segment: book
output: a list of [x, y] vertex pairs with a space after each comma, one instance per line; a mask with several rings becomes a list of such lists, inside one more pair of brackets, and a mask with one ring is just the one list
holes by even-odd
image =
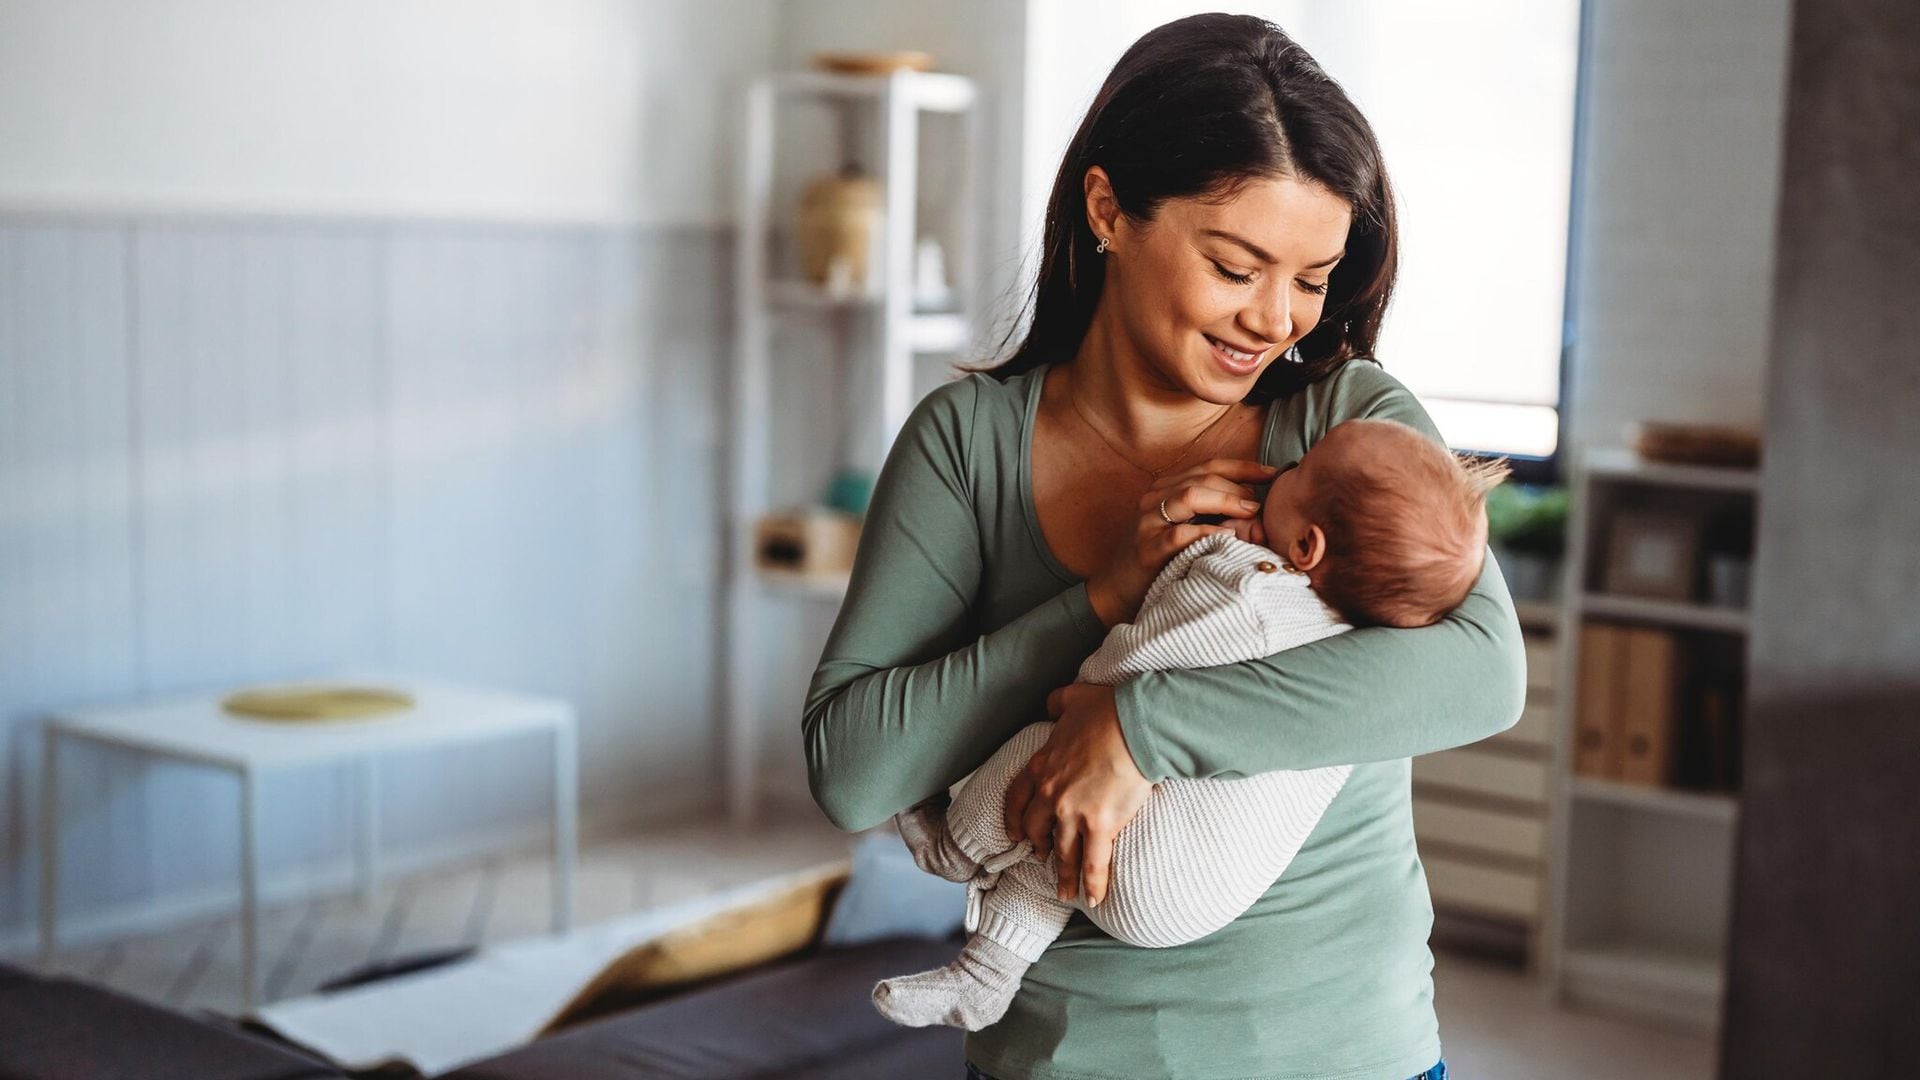
[[1576, 775], [1613, 779], [1619, 777], [1622, 764], [1621, 697], [1622, 668], [1625, 657], [1626, 629], [1606, 623], [1588, 622], [1581, 629], [1573, 769]]
[[1677, 636], [1669, 630], [1646, 627], [1625, 629], [1624, 660], [1620, 669], [1620, 688], [1617, 692], [1621, 717], [1622, 746], [1619, 780], [1650, 786], [1667, 786], [1672, 776], [1680, 672], [1683, 656]]
[[1713, 635], [1700, 635], [1689, 645], [1687, 669], [1683, 675], [1683, 693], [1674, 780], [1676, 786], [1698, 790], [1731, 792], [1739, 790], [1740, 727], [1744, 704], [1744, 644], [1740, 639]]

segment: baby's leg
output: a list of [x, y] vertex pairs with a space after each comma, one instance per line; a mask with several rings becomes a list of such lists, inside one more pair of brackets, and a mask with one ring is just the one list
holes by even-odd
[[970, 776], [947, 809], [946, 819], [954, 839], [965, 854], [992, 874], [1021, 861], [1032, 851], [1030, 842], [1023, 840], [1016, 844], [1006, 834], [1004, 810], [1006, 792], [1012, 780], [1047, 741], [1055, 725], [1051, 720], [1028, 724], [1007, 740], [992, 757]]
[[941, 793], [894, 816], [896, 826], [920, 869], [952, 881], [976, 880], [990, 887], [1000, 871], [1031, 853], [1031, 843], [1011, 844], [1004, 827], [1004, 797], [1011, 780], [1046, 741], [1054, 723], [1038, 722], [1016, 733], [983, 765], [969, 776], [949, 805]]
[[919, 869], [957, 883], [973, 879], [980, 871], [980, 865], [962, 851], [947, 825], [947, 807], [943, 795], [923, 802], [895, 816], [896, 827]]
[[943, 968], [880, 981], [871, 993], [876, 1008], [894, 1022], [915, 1027], [944, 1024], [976, 1031], [1001, 1019], [1019, 988], [1021, 976], [1061, 932], [1074, 909], [1056, 899], [1056, 876], [1050, 866], [1026, 859], [1005, 870], [995, 887], [984, 892], [981, 923], [956, 960]]
[[1247, 910], [1283, 874], [1346, 781], [1352, 766], [1341, 765], [1309, 770], [1271, 772], [1238, 779], [1164, 779], [1115, 842], [1109, 891], [1100, 906], [1083, 909], [1094, 923], [1117, 939], [1142, 947], [1167, 947], [1196, 940], [1221, 928]]

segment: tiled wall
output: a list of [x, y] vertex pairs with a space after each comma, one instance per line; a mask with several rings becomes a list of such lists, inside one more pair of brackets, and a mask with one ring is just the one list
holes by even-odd
[[[665, 815], [716, 797], [718, 734], [711, 716], [716, 574], [720, 564], [721, 404], [730, 345], [727, 235], [721, 231], [256, 219], [0, 216], [0, 744], [0, 942], [21, 937], [34, 920], [40, 722], [57, 707], [284, 677], [360, 661], [571, 698], [579, 710], [586, 814]], [[69, 847], [62, 907], [81, 912], [233, 887], [237, 817], [231, 777], [78, 752], [65, 759]], [[457, 760], [395, 758], [385, 767], [384, 839], [398, 850], [542, 819], [546, 774], [523, 746], [462, 750]], [[264, 788], [264, 871], [270, 881], [348, 860], [350, 777], [323, 772], [282, 776]]]

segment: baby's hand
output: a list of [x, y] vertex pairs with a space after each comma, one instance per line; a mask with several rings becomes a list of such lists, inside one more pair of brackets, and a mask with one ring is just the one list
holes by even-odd
[[1219, 514], [1204, 514], [1195, 516], [1192, 523], [1211, 526], [1223, 526], [1231, 530], [1233, 534], [1241, 540], [1265, 546], [1265, 534], [1258, 514], [1248, 518], [1234, 518]]
[[1265, 546], [1266, 542], [1264, 531], [1259, 516], [1243, 519], [1228, 519], [1222, 522], [1233, 530], [1233, 534], [1243, 541]]

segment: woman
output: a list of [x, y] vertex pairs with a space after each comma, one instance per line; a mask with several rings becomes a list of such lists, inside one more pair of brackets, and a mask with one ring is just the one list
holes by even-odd
[[1364, 118], [1307, 54], [1272, 25], [1253, 17], [1204, 14], [1147, 33], [1116, 64], [1069, 147], [1051, 195], [1030, 331], [1008, 361], [941, 386], [915, 408], [881, 469], [846, 598], [810, 687], [803, 726], [812, 794], [837, 827], [861, 831], [959, 781], [1043, 709], [1059, 726], [1008, 794], [1009, 831], [1060, 857], [1062, 897], [1104, 895], [1113, 839], [1161, 777], [1219, 777], [1355, 763], [1350, 779], [1284, 877], [1230, 926], [1191, 944], [1153, 951], [1120, 944], [1079, 915], [1027, 976], [1005, 1018], [965, 1040], [970, 1077], [1303, 1077], [1388, 1080], [1445, 1075], [1432, 1000], [1431, 907], [1411, 828], [1409, 757], [1482, 739], [1516, 722], [1525, 692], [1519, 625], [1492, 557], [1466, 602], [1442, 622], [1418, 629], [1364, 628], [1251, 662], [1150, 674], [1113, 688], [1071, 684], [1078, 667], [1114, 624], [1133, 617], [1152, 578], [1177, 549], [1212, 530], [1232, 529], [1263, 543], [1253, 512], [1261, 487], [1342, 419], [1394, 418], [1440, 438], [1417, 400], [1370, 358], [1395, 271], [1393, 203], [1377, 143]]

